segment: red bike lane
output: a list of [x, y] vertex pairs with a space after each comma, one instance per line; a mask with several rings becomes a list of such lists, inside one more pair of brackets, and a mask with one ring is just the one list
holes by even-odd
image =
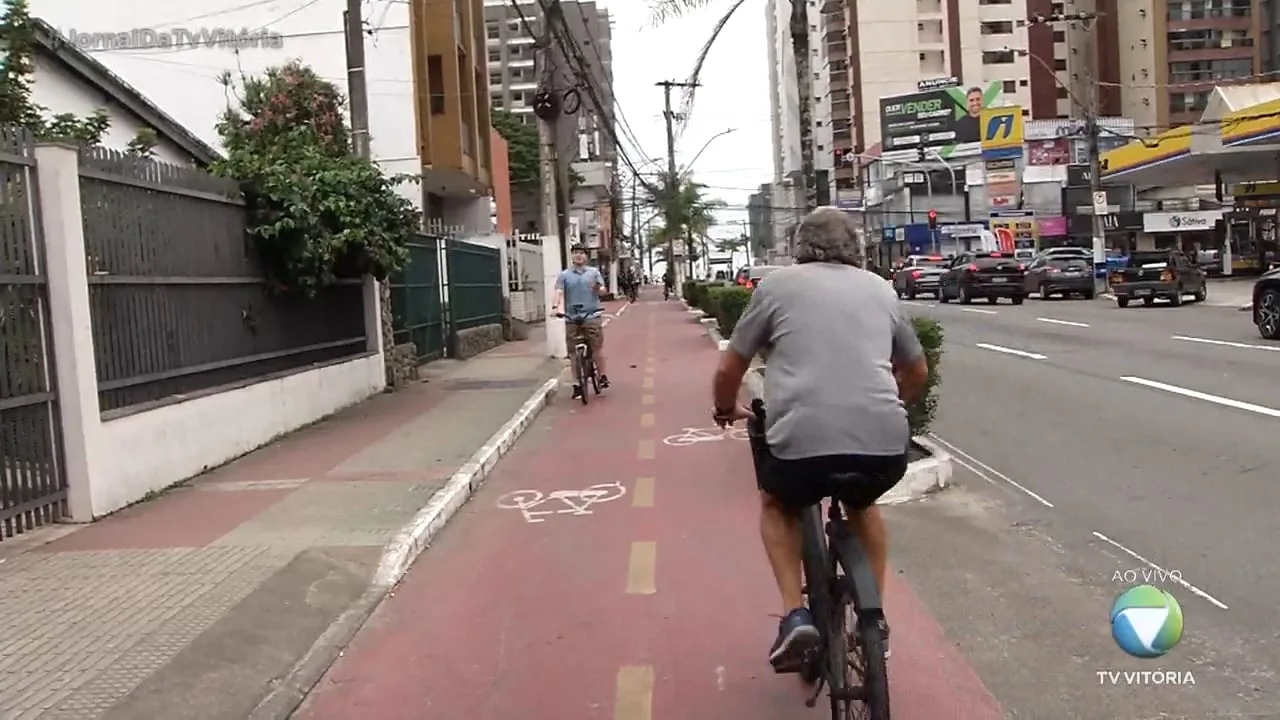
[[[745, 440], [711, 430], [708, 383], [716, 360], [716, 350], [680, 304], [659, 300], [638, 302], [608, 326], [606, 350], [613, 387], [585, 407], [562, 394], [502, 461], [484, 486], [419, 560], [309, 697], [297, 717], [320, 720], [357, 718], [475, 720], [690, 720], [752, 718], [779, 720], [822, 716], [803, 706], [803, 687], [794, 676], [774, 676], [765, 659], [781, 608], [758, 538], [756, 491]], [[895, 717], [920, 720], [1000, 718], [998, 705], [904, 581], [894, 577], [886, 594], [892, 635], [891, 679]]]

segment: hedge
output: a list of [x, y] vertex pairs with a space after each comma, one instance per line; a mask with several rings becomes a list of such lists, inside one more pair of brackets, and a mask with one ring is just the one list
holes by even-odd
[[750, 300], [752, 292], [750, 288], [735, 285], [731, 286], [720, 285], [710, 287], [705, 290], [706, 305], [703, 309], [711, 314], [716, 318], [722, 338], [729, 338], [741, 315], [745, 310]]

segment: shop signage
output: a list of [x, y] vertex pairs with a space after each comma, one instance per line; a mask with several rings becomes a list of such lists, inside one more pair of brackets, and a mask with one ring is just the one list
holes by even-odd
[[[1143, 230], [1144, 224], [1143, 214], [1136, 212], [1121, 212], [1102, 216], [1104, 230], [1109, 233], [1139, 232]], [[1092, 229], [1093, 215], [1073, 215], [1068, 217], [1068, 226], [1071, 236], [1088, 237], [1092, 235]]]
[[1192, 232], [1213, 229], [1222, 216], [1222, 210], [1206, 210], [1186, 212], [1157, 212], [1143, 214], [1143, 231], [1150, 233], [1179, 232]]

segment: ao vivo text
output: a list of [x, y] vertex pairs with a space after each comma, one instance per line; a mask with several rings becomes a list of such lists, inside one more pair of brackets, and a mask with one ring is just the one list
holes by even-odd
[[1177, 570], [1169, 570], [1147, 567], [1115, 571], [1112, 577], [1112, 582], [1131, 584], [1148, 584], [1181, 583], [1183, 579], [1182, 573]]
[[1146, 670], [1124, 671], [1101, 670], [1095, 671], [1100, 685], [1121, 685], [1136, 686], [1159, 685], [1197, 685], [1191, 670], [1161, 670]]

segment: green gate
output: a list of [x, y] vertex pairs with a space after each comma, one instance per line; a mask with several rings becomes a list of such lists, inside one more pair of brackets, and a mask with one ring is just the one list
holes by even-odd
[[442, 357], [445, 348], [446, 328], [444, 318], [440, 264], [441, 240], [434, 236], [420, 235], [409, 244], [410, 258], [403, 270], [391, 278], [391, 298], [395, 344], [413, 342], [419, 363], [426, 362]]
[[456, 339], [458, 331], [490, 324], [502, 323], [504, 274], [499, 249], [483, 245], [455, 240], [446, 240], [447, 288], [450, 320], [448, 335], [450, 348], [456, 349]]

